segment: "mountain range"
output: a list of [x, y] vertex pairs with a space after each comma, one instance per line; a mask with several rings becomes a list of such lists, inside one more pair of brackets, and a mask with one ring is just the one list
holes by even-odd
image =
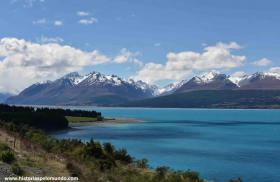
[[135, 81], [131, 79], [126, 81], [115, 75], [105, 75], [97, 72], [93, 72], [89, 74], [85, 75], [81, 75], [75, 72], [66, 75], [61, 78], [54, 81], [47, 81], [42, 83], [38, 83], [34, 84], [27, 88], [22, 91], [19, 95], [8, 98], [6, 102], [10, 104], [26, 104], [49, 105], [110, 105], [124, 103], [129, 101], [142, 99], [152, 97], [156, 95], [155, 91], [157, 90], [155, 86], [149, 85], [141, 81]]
[[[128, 106], [140, 106], [142, 101], [145, 101], [145, 106], [152, 106], [146, 103], [150, 101], [154, 103], [154, 99], [163, 99], [167, 97], [169, 102], [176, 102], [177, 95], [193, 93], [193, 92], [203, 94], [215, 93], [221, 92], [231, 94], [242, 93], [243, 95], [250, 94], [250, 91], [254, 90], [254, 92], [263, 93], [273, 91], [273, 93], [278, 93], [278, 89], [280, 92], [280, 74], [265, 72], [258, 72], [251, 75], [231, 76], [212, 71], [199, 76], [195, 76], [189, 80], [183, 80], [177, 83], [172, 83], [161, 89], [154, 85], [150, 85], [142, 81], [136, 81], [132, 79], [126, 80], [114, 75], [105, 75], [97, 72], [93, 72], [86, 75], [81, 75], [75, 72], [66, 75], [61, 78], [54, 81], [49, 81], [34, 84], [24, 90], [16, 96], [9, 97], [6, 102], [10, 104], [28, 104], [51, 105], [91, 105], [114, 106], [119, 105]], [[275, 95], [276, 100], [272, 100], [277, 104], [279, 97]], [[219, 95], [214, 94], [217, 98]], [[168, 107], [167, 103], [164, 104]]]

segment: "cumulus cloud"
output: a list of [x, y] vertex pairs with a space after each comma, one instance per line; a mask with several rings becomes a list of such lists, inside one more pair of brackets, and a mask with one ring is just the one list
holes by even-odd
[[269, 69], [269, 72], [273, 73], [280, 74], [280, 67], [273, 67]]
[[144, 65], [142, 69], [133, 77], [136, 79], [140, 79], [145, 81], [151, 83], [162, 80], [173, 80], [178, 81], [184, 79], [195, 71], [204, 71], [216, 69], [229, 69], [241, 66], [246, 59], [246, 57], [232, 54], [230, 50], [242, 48], [236, 42], [232, 42], [227, 44], [223, 43], [217, 43], [216, 45], [212, 46], [205, 47], [202, 53], [190, 51], [186, 51], [177, 53], [171, 52], [167, 54], [167, 60], [165, 64], [148, 63]]
[[242, 71], [236, 71], [238, 72], [234, 72], [234, 73], [230, 75], [233, 77], [242, 77], [248, 74]]
[[272, 61], [266, 58], [263, 58], [259, 60], [253, 62], [252, 64], [256, 66], [267, 66], [271, 64], [272, 62]]
[[94, 18], [95, 17], [91, 17], [86, 19], [81, 19], [77, 22], [80, 24], [87, 25], [94, 24], [98, 22], [98, 19]]
[[78, 11], [77, 14], [79, 16], [89, 16], [91, 14], [88, 12], [82, 11]]
[[78, 71], [86, 66], [106, 63], [110, 61], [110, 58], [102, 54], [95, 50], [88, 52], [69, 46], [65, 46], [55, 43], [43, 44], [33, 43], [22, 39], [10, 38], [2, 38], [0, 41], [0, 92], [9, 92], [16, 93], [35, 82], [42, 81], [49, 79], [54, 79], [73, 71]]
[[0, 39], [0, 92], [18, 93], [23, 89], [34, 83], [43, 81], [56, 79], [70, 72], [79, 71], [88, 66], [113, 63], [116, 64], [122, 64], [124, 63], [135, 64], [140, 66], [144, 64], [136, 58], [141, 54], [138, 52], [132, 52], [125, 48], [123, 48], [117, 56], [111, 57], [102, 54], [96, 50], [90, 51], [84, 51], [71, 46], [58, 44], [64, 40], [59, 37], [48, 37], [42, 36], [36, 41], [39, 43], [34, 43], [23, 39], [11, 38], [4, 38]]
[[138, 52], [132, 52], [125, 48], [123, 48], [120, 52], [120, 54], [116, 56], [113, 60], [113, 62], [120, 64], [122, 63], [126, 63], [126, 62], [135, 64], [139, 66], [143, 66], [143, 62], [137, 59], [137, 55], [138, 56], [142, 53]]

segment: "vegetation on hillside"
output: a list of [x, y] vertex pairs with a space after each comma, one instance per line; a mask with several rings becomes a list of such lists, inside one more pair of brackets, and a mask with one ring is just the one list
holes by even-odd
[[280, 90], [202, 90], [200, 91], [195, 91], [170, 95], [147, 99], [133, 102], [122, 105], [128, 107], [145, 107], [182, 108], [280, 108]]
[[40, 108], [26, 107], [12, 106], [1, 104], [0, 105], [0, 119], [5, 122], [12, 122], [15, 124], [25, 125], [29, 126], [46, 131], [51, 131], [55, 130], [66, 129], [68, 126], [68, 121], [65, 116], [72, 117], [89, 117], [93, 118], [102, 119], [101, 114], [101, 113], [94, 111], [71, 110], [69, 109], [63, 110], [65, 109], [47, 108]]

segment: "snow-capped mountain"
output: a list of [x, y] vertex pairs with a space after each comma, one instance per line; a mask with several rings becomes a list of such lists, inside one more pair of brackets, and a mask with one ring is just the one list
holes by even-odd
[[31, 86], [24, 90], [17, 96], [12, 97], [7, 100], [8, 103], [19, 104], [41, 104], [60, 105], [58, 104], [66, 105], [64, 104], [73, 105], [79, 104], [81, 105], [85, 104], [98, 105], [112, 105], [134, 100], [147, 98], [155, 96], [158, 92], [158, 88], [156, 86], [152, 86], [142, 81], [137, 81], [131, 80], [127, 81], [115, 75], [105, 75], [97, 72], [93, 72], [86, 75], [81, 75], [75, 72], [66, 75], [54, 81], [49, 81], [42, 83], [38, 83]]
[[204, 84], [212, 82], [219, 77], [224, 77], [224, 75], [219, 73], [220, 72], [210, 71], [212, 72], [202, 74], [201, 76], [197, 76], [193, 78], [195, 78], [194, 80], [195, 82], [200, 84]]
[[[171, 87], [172, 93], [179, 93], [200, 90], [222, 90], [251, 89], [280, 89], [280, 74], [276, 73], [268, 72], [258, 72], [250, 75], [243, 73], [238, 73], [231, 75], [220, 74], [219, 72], [211, 71], [212, 72], [201, 74], [203, 75], [193, 77], [188, 81], [182, 81], [183, 84], [179, 86], [177, 84], [174, 89], [174, 84], [168, 85], [166, 90]], [[165, 92], [168, 93], [170, 92]]]
[[179, 82], [172, 83], [162, 88], [158, 88], [157, 86], [148, 84], [140, 80], [136, 81], [132, 79], [126, 80], [114, 75], [105, 75], [98, 72], [93, 72], [86, 75], [81, 75], [75, 72], [67, 74], [59, 79], [52, 81], [47, 81], [34, 84], [22, 91], [19, 95], [8, 98], [6, 103], [15, 104], [35, 104], [58, 105], [115, 105], [127, 102], [149, 98], [193, 91], [206, 90], [280, 90], [280, 74], [269, 72], [260, 72], [250, 75], [242, 73], [238, 73], [231, 75], [227, 75], [212, 71], [192, 78], [189, 80], [183, 80]]
[[221, 74], [217, 72], [210, 72], [208, 73], [203, 74], [200, 76], [196, 76], [191, 79], [175, 91], [177, 93], [192, 91], [199, 90], [226, 90], [233, 89], [237, 88], [236, 84], [229, 80], [228, 76], [224, 75], [226, 74]]
[[159, 88], [155, 85], [151, 85], [147, 83], [140, 80], [136, 81], [132, 80], [134, 79], [129, 79], [128, 82], [129, 83], [133, 85], [136, 85], [134, 86], [143, 90], [143, 92], [147, 92], [153, 94], [151, 95], [155, 96], [159, 95]]
[[231, 81], [239, 87], [241, 86], [239, 85], [241, 81], [247, 79], [249, 75], [246, 74], [242, 72], [238, 72], [232, 75], [228, 76], [229, 80]]
[[248, 75], [242, 78], [238, 83], [239, 88], [242, 89], [280, 89], [280, 75], [275, 73], [265, 72], [258, 72], [251, 75]]
[[169, 84], [164, 87], [158, 89], [158, 94], [156, 95], [162, 95], [160, 96], [164, 95], [168, 95], [173, 93], [184, 84], [188, 81], [186, 80], [182, 80], [182, 81]]

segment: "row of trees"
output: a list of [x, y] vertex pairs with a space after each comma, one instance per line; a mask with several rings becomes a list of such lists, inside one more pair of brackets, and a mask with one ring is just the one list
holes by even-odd
[[28, 107], [12, 106], [1, 104], [0, 105], [0, 120], [7, 122], [12, 122], [16, 124], [25, 125], [26, 125], [46, 131], [50, 131], [64, 129], [68, 127], [68, 122], [65, 116], [73, 116], [94, 117], [99, 118], [101, 117], [101, 113], [94, 111], [71, 110], [69, 109], [63, 110], [65, 109], [51, 108], [40, 108]]

